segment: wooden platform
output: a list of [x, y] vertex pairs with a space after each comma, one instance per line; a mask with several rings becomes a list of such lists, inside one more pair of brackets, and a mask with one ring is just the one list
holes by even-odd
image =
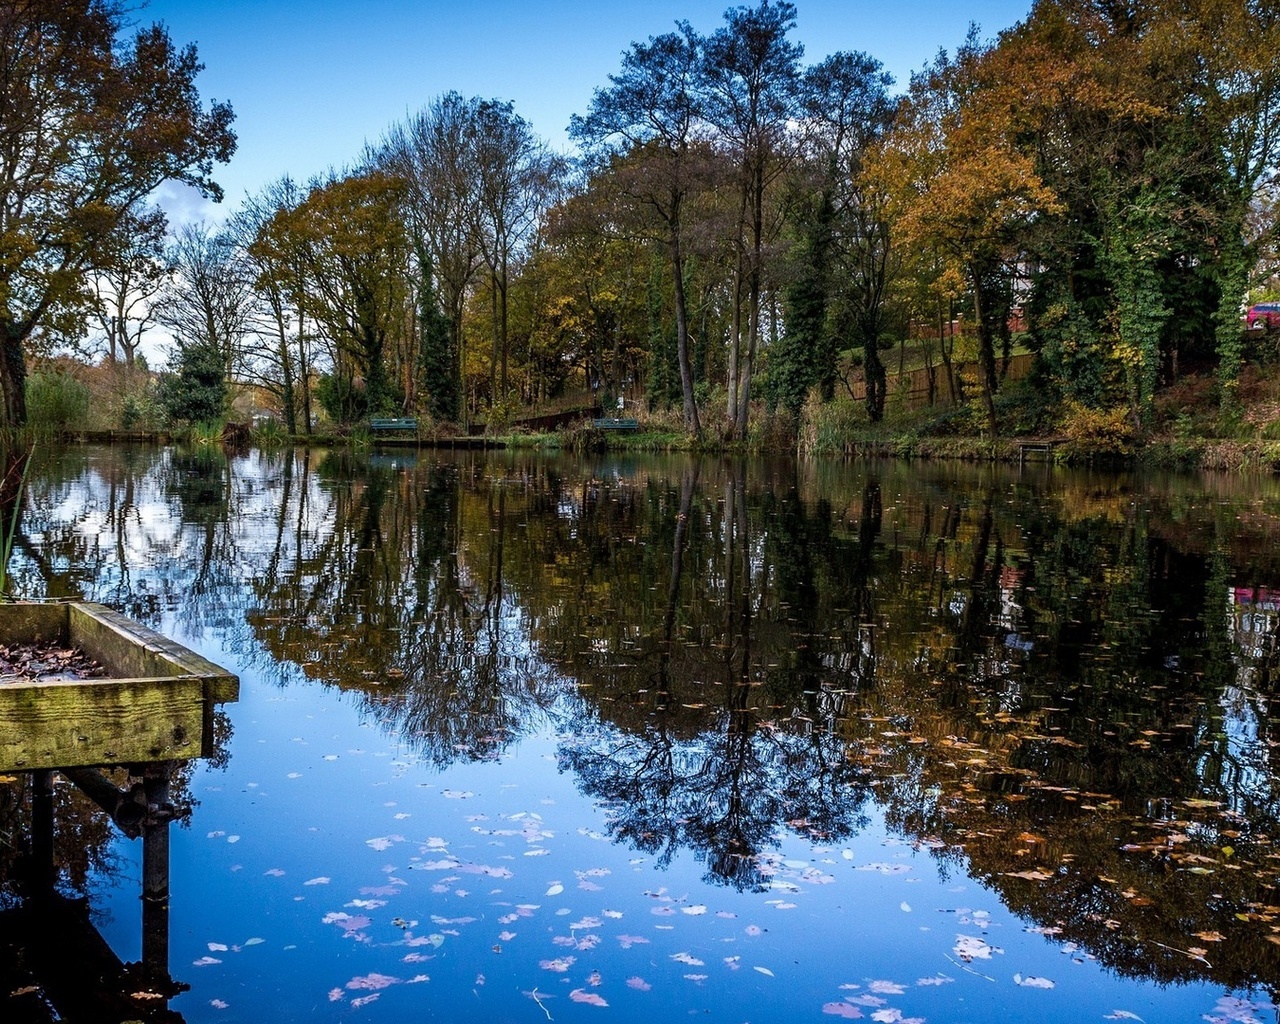
[[16, 680], [0, 683], [0, 772], [130, 764], [201, 757], [212, 753], [212, 706], [238, 699], [238, 678], [167, 638], [101, 605], [85, 603], [0, 604], [0, 643], [55, 643], [77, 648], [106, 668], [106, 677], [46, 681]]
[[1051, 459], [1054, 449], [1059, 445], [1065, 442], [1066, 438], [1058, 437], [1051, 438], [1025, 438], [1017, 440], [1019, 466], [1025, 462], [1028, 454], [1037, 453], [1042, 453], [1047, 459]]

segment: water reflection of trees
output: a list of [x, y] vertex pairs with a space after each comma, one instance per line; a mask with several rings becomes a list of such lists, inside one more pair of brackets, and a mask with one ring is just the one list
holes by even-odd
[[768, 867], [761, 856], [774, 848], [780, 826], [834, 841], [859, 828], [869, 780], [847, 757], [834, 725], [849, 694], [874, 681], [874, 642], [870, 640], [869, 554], [878, 527], [875, 483], [868, 483], [862, 528], [867, 544], [836, 543], [825, 508], [813, 517], [784, 479], [749, 495], [745, 465], [685, 468], [677, 488], [663, 480], [644, 481], [642, 501], [635, 480], [597, 481], [577, 508], [578, 535], [588, 531], [587, 546], [607, 537], [644, 537], [643, 543], [619, 546], [609, 561], [592, 566], [578, 592], [592, 595], [585, 603], [568, 594], [533, 629], [540, 646], [562, 652], [562, 664], [584, 695], [561, 750], [561, 765], [577, 774], [584, 790], [611, 808], [611, 834], [666, 860], [684, 846], [701, 856], [712, 879], [751, 889], [767, 884]]
[[691, 848], [714, 878], [746, 889], [764, 883], [779, 829], [834, 841], [859, 829], [874, 798], [894, 829], [974, 872], [1041, 929], [1058, 929], [1119, 970], [1170, 979], [1207, 975], [1232, 985], [1280, 975], [1276, 934], [1277, 745], [1271, 713], [1277, 665], [1280, 500], [1270, 487], [1218, 480], [1180, 482], [1060, 475], [1043, 487], [1034, 478], [978, 468], [697, 462], [344, 456], [283, 453], [190, 465], [169, 452], [67, 455], [33, 485], [20, 578], [36, 590], [99, 597], [143, 619], [174, 614], [186, 630], [216, 629], [245, 665], [283, 680], [307, 677], [357, 693], [370, 714], [436, 762], [495, 755], [543, 714], [561, 715], [560, 764], [610, 810], [613, 836], [665, 859]]

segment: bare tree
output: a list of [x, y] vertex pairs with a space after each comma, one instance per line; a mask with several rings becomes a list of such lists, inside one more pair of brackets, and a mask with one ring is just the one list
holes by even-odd
[[91, 278], [96, 302], [91, 317], [105, 347], [107, 359], [113, 366], [122, 362], [128, 370], [134, 367], [144, 335], [156, 322], [155, 300], [167, 282], [169, 269], [165, 254], [165, 218], [158, 209], [124, 214], [106, 245], [105, 267]]
[[[418, 272], [419, 307], [438, 299], [448, 323], [447, 335], [440, 339], [447, 351], [439, 352], [424, 347], [423, 361], [436, 369], [426, 382], [433, 411], [443, 418], [466, 417], [466, 403], [462, 401], [463, 313], [468, 292], [481, 261], [481, 246], [475, 229], [480, 221], [478, 175], [472, 130], [476, 102], [450, 91], [389, 132], [377, 156], [380, 164], [403, 181], [406, 224]], [[424, 336], [423, 345], [435, 344]]]
[[311, 406], [310, 379], [313, 340], [306, 331], [305, 305], [300, 299], [306, 283], [301, 254], [282, 244], [283, 236], [275, 230], [277, 218], [295, 210], [305, 197], [303, 191], [286, 175], [247, 200], [229, 226], [244, 256], [248, 273], [252, 276], [255, 301], [251, 307], [245, 344], [245, 372], [253, 380], [278, 397], [288, 432], [298, 434], [298, 418], [301, 411], [304, 432], [311, 433]]
[[202, 223], [185, 226], [177, 231], [168, 249], [168, 258], [174, 274], [158, 301], [157, 318], [181, 346], [206, 346], [220, 355], [227, 379], [235, 380], [240, 372], [241, 350], [253, 298], [250, 276], [234, 237], [229, 231], [214, 231]]

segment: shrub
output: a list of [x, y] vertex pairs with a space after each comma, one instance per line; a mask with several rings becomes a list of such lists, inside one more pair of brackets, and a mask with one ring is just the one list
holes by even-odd
[[1068, 402], [1062, 423], [1063, 433], [1067, 439], [1066, 452], [1069, 458], [1078, 458], [1087, 460], [1126, 457], [1132, 454], [1137, 440], [1137, 433], [1128, 410], [1122, 407], [1092, 408], [1076, 402]]
[[811, 395], [802, 410], [799, 431], [798, 448], [800, 452], [810, 454], [836, 454], [844, 452], [849, 441], [866, 423], [861, 407], [851, 401], [839, 400], [825, 403], [818, 401]]
[[85, 427], [91, 403], [91, 394], [88, 386], [64, 371], [36, 372], [29, 376], [26, 383], [26, 399], [29, 424], [38, 429], [63, 430]]

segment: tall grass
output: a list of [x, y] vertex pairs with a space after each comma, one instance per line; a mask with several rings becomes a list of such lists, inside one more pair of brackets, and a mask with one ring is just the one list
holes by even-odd
[[16, 455], [10, 450], [4, 453], [6, 469], [0, 484], [0, 510], [10, 507], [7, 519], [0, 522], [0, 601], [10, 600], [8, 568], [18, 531], [25, 491], [34, 449], [29, 446], [18, 449]]

